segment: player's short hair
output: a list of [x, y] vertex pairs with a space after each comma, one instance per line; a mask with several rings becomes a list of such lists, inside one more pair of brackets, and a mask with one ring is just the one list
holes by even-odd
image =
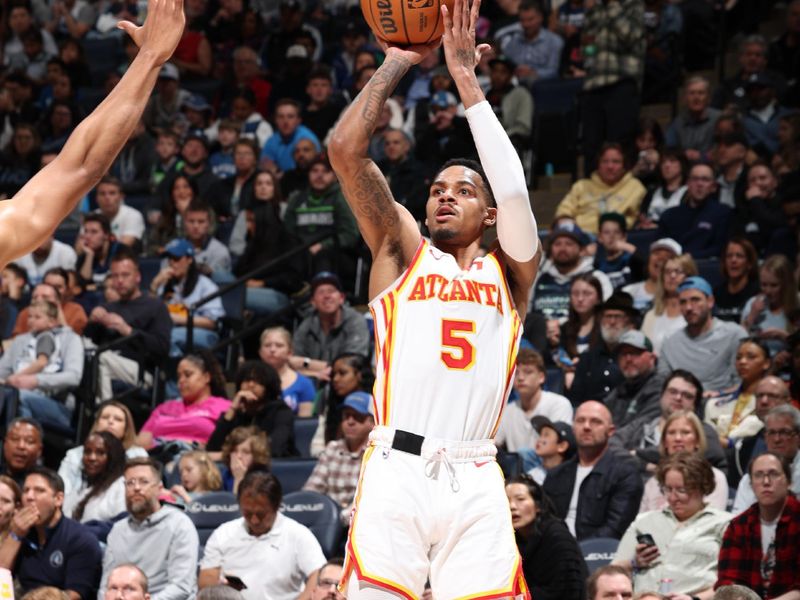
[[434, 182], [444, 170], [452, 166], [462, 166], [470, 169], [477, 173], [481, 176], [483, 190], [487, 197], [487, 202], [490, 207], [496, 207], [496, 201], [492, 190], [485, 172], [481, 164], [475, 160], [463, 158], [456, 158], [446, 161], [435, 174]]
[[329, 68], [322, 66], [318, 66], [311, 70], [307, 77], [307, 81], [309, 82], [316, 79], [322, 79], [326, 80], [331, 83], [333, 82], [332, 74]]
[[251, 150], [254, 154], [257, 159], [260, 153], [260, 149], [257, 143], [254, 139], [246, 137], [242, 137], [238, 139], [234, 145], [234, 149], [242, 146], [246, 147]]
[[296, 100], [292, 98], [282, 98], [276, 102], [274, 109], [274, 113], [276, 114], [279, 108], [283, 106], [290, 106], [294, 107], [299, 115], [301, 114], [302, 110], [300, 103]]
[[544, 10], [541, 3], [537, 0], [523, 0], [519, 6], [518, 12], [522, 12], [524, 10], [533, 10], [537, 11], [540, 15], [544, 16]]
[[49, 277], [49, 276], [54, 275], [63, 278], [65, 284], [69, 285], [69, 277], [66, 269], [57, 266], [51, 268], [46, 271], [43, 277], [43, 281]]
[[544, 373], [546, 369], [542, 355], [537, 351], [531, 348], [520, 348], [517, 358], [517, 365], [531, 365], [541, 372]]

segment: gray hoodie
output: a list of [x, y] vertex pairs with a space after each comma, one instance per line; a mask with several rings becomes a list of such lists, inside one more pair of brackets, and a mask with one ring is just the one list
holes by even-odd
[[98, 599], [103, 600], [109, 574], [117, 566], [128, 563], [136, 564], [148, 576], [151, 600], [193, 600], [197, 590], [197, 574], [199, 539], [193, 523], [181, 510], [171, 506], [165, 506], [139, 523], [131, 516], [116, 523], [110, 531], [103, 561], [103, 570]]

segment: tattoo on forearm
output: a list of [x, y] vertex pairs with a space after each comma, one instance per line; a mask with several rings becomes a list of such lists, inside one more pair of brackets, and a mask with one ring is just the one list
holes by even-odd
[[381, 68], [373, 75], [362, 92], [365, 96], [362, 111], [366, 135], [371, 137], [384, 104], [394, 90], [401, 79], [411, 66], [409, 61], [400, 58], [396, 58], [383, 64]]

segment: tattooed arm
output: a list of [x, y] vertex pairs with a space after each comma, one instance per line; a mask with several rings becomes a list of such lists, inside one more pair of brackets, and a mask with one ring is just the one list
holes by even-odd
[[329, 147], [329, 156], [347, 201], [357, 221], [360, 230], [373, 255], [373, 267], [370, 280], [370, 296], [373, 297], [392, 282], [407, 266], [420, 241], [420, 233], [415, 221], [408, 211], [394, 200], [387, 182], [375, 163], [368, 157], [368, 145], [384, 105], [401, 79], [413, 65], [419, 62], [435, 45], [405, 48], [389, 47], [384, 62], [340, 119], [332, 135]]

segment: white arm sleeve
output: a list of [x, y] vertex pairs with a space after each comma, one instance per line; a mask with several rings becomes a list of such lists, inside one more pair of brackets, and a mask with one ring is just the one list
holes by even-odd
[[499, 243], [503, 251], [512, 259], [518, 262], [526, 262], [533, 258], [538, 248], [537, 224], [531, 209], [528, 190], [525, 180], [523, 168], [518, 155], [509, 138], [487, 100], [472, 106], [465, 111], [481, 162], [497, 204], [497, 230]]

